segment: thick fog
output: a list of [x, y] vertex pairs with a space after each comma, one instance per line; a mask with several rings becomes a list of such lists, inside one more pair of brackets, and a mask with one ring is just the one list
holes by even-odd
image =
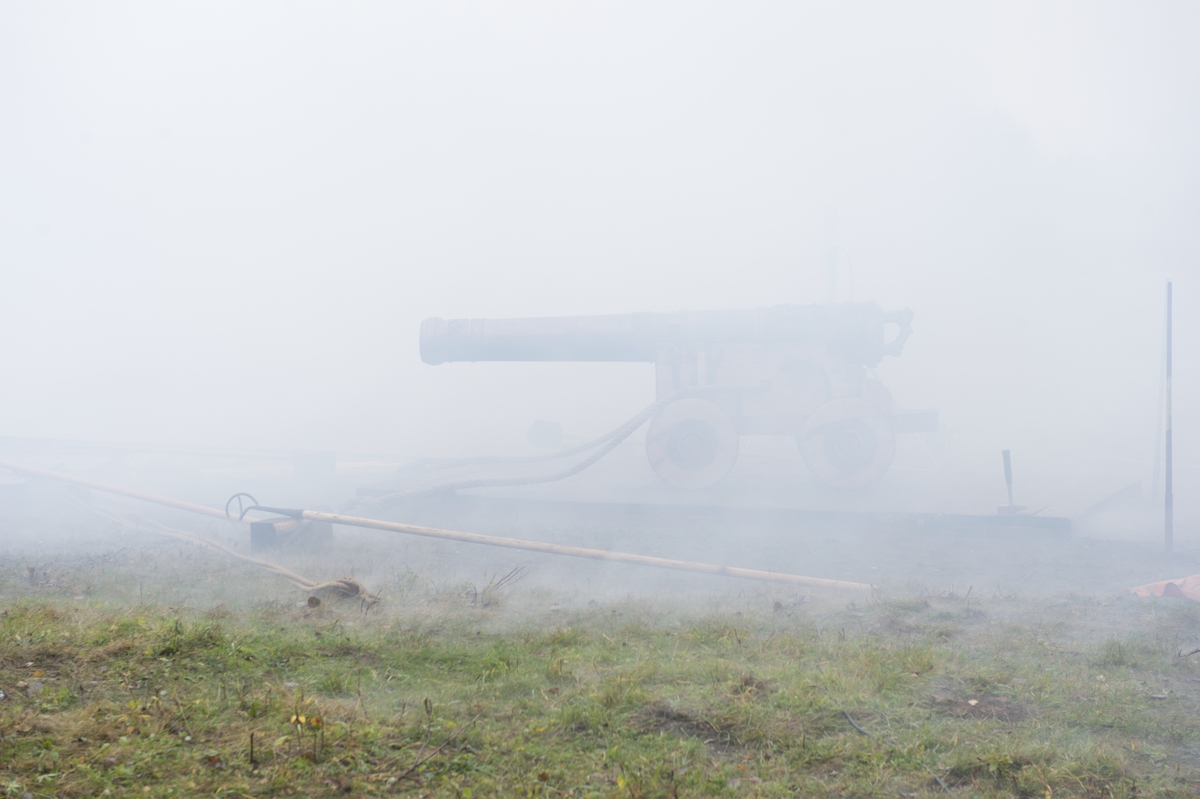
[[943, 434], [959, 457], [999, 468], [999, 450], [1011, 448], [1020, 474], [1059, 475], [1083, 467], [1149, 476], [1155, 441], [1166, 279], [1175, 279], [1176, 454], [1182, 495], [1197, 473], [1200, 307], [1196, 221], [1200, 206], [1200, 55], [1194, 45], [1200, 10], [1188, 3], [799, 3], [7, 4], [0, 8], [0, 330], [6, 343], [0, 434], [207, 448], [336, 450], [341, 461], [534, 452], [524, 433], [536, 419], [554, 420], [579, 439], [606, 432], [654, 400], [653, 368], [646, 364], [461, 363], [425, 366], [417, 353], [422, 318], [504, 317], [745, 308], [827, 302], [830, 290], [822, 250], [841, 248], [837, 297], [915, 311], [914, 333], [901, 357], [885, 359], [878, 372], [903, 407], [939, 409]]

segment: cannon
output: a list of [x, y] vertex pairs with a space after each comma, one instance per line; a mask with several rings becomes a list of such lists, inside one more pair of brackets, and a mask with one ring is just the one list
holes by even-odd
[[654, 364], [659, 407], [647, 432], [646, 449], [651, 467], [668, 485], [697, 490], [714, 484], [734, 468], [742, 435], [791, 435], [816, 479], [833, 488], [858, 488], [881, 478], [895, 457], [895, 434], [937, 429], [936, 412], [902, 412], [884, 385], [869, 371], [886, 356], [898, 356], [911, 333], [912, 311], [885, 313], [875, 303], [843, 303], [825, 305], [780, 305], [761, 309], [512, 319], [425, 319], [420, 328], [420, 354], [426, 364], [468, 361], [557, 361], [644, 362]]

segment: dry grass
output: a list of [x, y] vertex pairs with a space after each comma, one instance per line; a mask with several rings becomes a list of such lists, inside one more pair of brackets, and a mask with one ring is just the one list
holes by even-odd
[[[986, 601], [921, 593], [849, 606], [817, 601], [783, 603], [763, 593], [757, 611], [691, 613], [645, 600], [552, 610], [542, 593], [523, 604], [514, 577], [484, 577], [481, 585], [431, 585], [412, 573], [400, 574], [383, 590], [383, 605], [364, 613], [360, 604], [267, 598], [260, 575], [161, 549], [38, 565], [32, 580], [22, 562], [0, 564], [0, 776], [8, 796], [190, 795], [661, 796], [930, 795], [1100, 797], [1194, 795], [1200, 782], [1200, 729], [1193, 713], [1200, 699], [1200, 657], [1185, 656], [1200, 639], [1200, 608], [1175, 600], [1151, 602], [1065, 598], [1052, 605], [996, 596]], [[241, 581], [242, 598], [202, 609], [155, 601], [221, 578]]]

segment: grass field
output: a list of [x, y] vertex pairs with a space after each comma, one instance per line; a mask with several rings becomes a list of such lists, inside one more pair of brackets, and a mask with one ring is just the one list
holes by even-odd
[[7, 563], [0, 574], [0, 772], [6, 796], [317, 796], [338, 795], [679, 797], [692, 796], [1011, 796], [1070, 797], [1191, 796], [1200, 793], [1200, 653], [1200, 606], [1180, 600], [1062, 598], [1052, 601], [912, 591], [900, 598], [827, 596], [782, 603], [765, 594], [736, 612], [640, 600], [555, 608], [546, 596], [521, 596], [522, 586], [491, 592], [397, 580], [369, 612], [355, 602], [253, 601], [237, 607], [174, 608], [152, 601], [133, 560], [103, 566], [104, 580], [136, 582], [141, 599], [114, 599], [96, 585], [100, 567], [64, 569], [56, 579]]

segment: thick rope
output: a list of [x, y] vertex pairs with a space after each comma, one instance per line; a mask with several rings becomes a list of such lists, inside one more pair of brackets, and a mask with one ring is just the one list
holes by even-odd
[[[475, 465], [532, 463], [553, 461], [588, 451], [622, 434], [629, 422], [626, 422], [605, 434], [579, 445], [547, 454], [532, 456], [483, 456], [463, 458], [428, 458], [417, 461], [414, 465], [428, 467], [432, 469], [444, 469]], [[639, 413], [635, 418], [656, 410], [666, 402], [681, 398], [682, 392], [663, 400], [657, 401]], [[685, 389], [684, 391], [695, 391], [695, 389]]]
[[435, 493], [450, 493], [468, 489], [495, 487], [513, 487], [543, 484], [563, 480], [581, 472], [593, 465], [619, 445], [668, 404], [681, 399], [708, 395], [716, 391], [730, 391], [761, 390], [762, 387], [718, 386], [685, 388], [648, 406], [626, 422], [608, 433], [583, 445], [546, 456], [502, 458], [472, 458], [440, 462], [455, 465], [494, 463], [526, 463], [553, 460], [582, 452], [601, 444], [605, 444], [589, 457], [570, 467], [548, 475], [504, 478], [480, 478], [447, 483], [425, 488], [393, 492], [377, 497], [358, 497], [342, 506], [345, 511], [365, 507], [371, 508], [388, 507], [408, 498]]

